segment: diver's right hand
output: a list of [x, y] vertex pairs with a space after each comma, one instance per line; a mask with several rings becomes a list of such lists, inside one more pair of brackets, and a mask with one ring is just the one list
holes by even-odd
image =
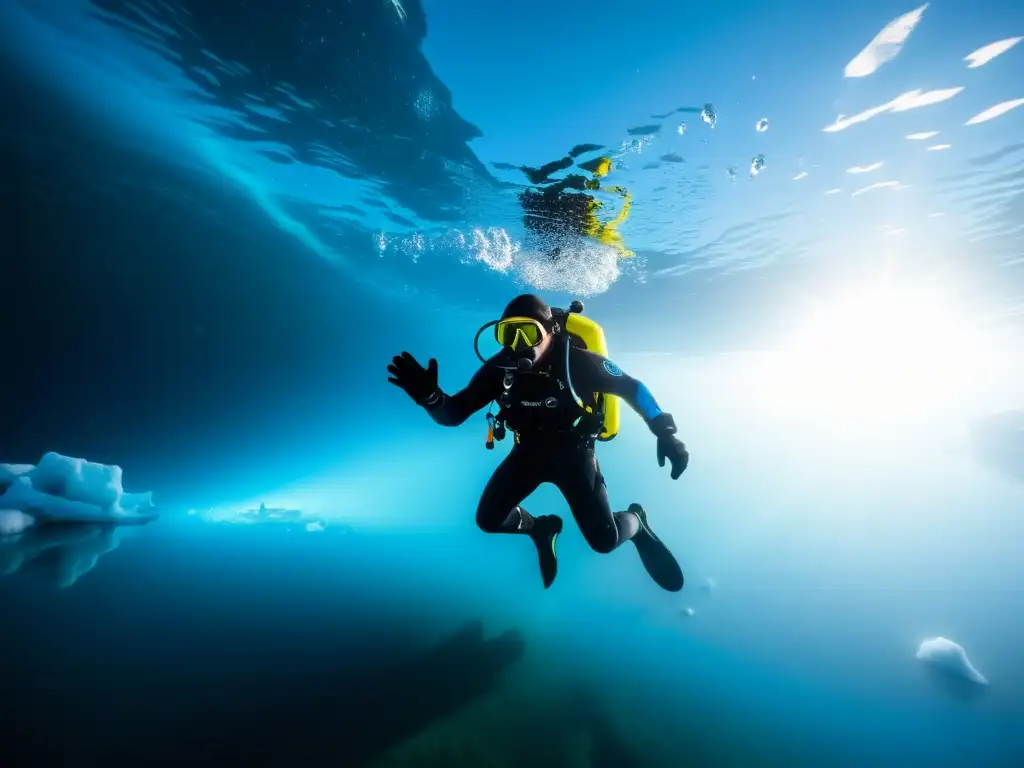
[[438, 392], [438, 364], [436, 359], [430, 359], [427, 368], [423, 368], [410, 353], [403, 351], [400, 356], [395, 356], [387, 369], [390, 374], [388, 381], [402, 389], [419, 405], [426, 405], [428, 400]]

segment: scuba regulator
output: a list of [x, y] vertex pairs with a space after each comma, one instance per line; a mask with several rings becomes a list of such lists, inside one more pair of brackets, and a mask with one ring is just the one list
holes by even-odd
[[[506, 437], [507, 431], [504, 421], [501, 417], [500, 408], [498, 414], [493, 414], [489, 405], [486, 419], [488, 424], [487, 439], [484, 446], [489, 450], [493, 450], [495, 446], [495, 440], [500, 441]], [[554, 335], [565, 331], [566, 324], [565, 319], [571, 314], [582, 314], [584, 307], [583, 302], [579, 300], [572, 300], [568, 310], [552, 308], [552, 323], [550, 331]], [[533, 361], [525, 357], [518, 357], [514, 367], [503, 365], [498, 366], [505, 370], [503, 385], [506, 392], [510, 389], [515, 380], [515, 373], [529, 373], [533, 368]], [[488, 322], [479, 328], [474, 338], [474, 351], [481, 363], [488, 363], [487, 359], [483, 357], [479, 349], [479, 340], [484, 331], [497, 325], [501, 319]]]

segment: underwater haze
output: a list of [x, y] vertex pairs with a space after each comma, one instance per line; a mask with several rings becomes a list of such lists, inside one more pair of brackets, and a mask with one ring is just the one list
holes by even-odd
[[[465, 0], [0, 0], [0, 200], [0, 339], [0, 738], [0, 765], [281, 765], [626, 768], [696, 766], [1024, 766], [1024, 23], [1024, 5], [1006, 0], [895, 2], [469, 2]], [[545, 590], [530, 537], [484, 534], [474, 521], [480, 495], [514, 438], [487, 450], [485, 410], [446, 430], [386, 379], [394, 355], [438, 360], [440, 387], [452, 395], [479, 369], [473, 337], [523, 292], [564, 308], [576, 299], [606, 333], [609, 357], [672, 414], [691, 460], [674, 481], [643, 418], [623, 403], [621, 434], [597, 447], [613, 510], [638, 502], [686, 575], [681, 592], [662, 591], [629, 543], [604, 555], [589, 548], [557, 488], [544, 484], [523, 503], [532, 513], [561, 515], [557, 580]], [[481, 354], [497, 353], [494, 333], [482, 333]]]

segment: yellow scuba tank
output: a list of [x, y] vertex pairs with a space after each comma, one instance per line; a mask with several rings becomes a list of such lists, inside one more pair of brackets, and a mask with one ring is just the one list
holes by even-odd
[[[573, 308], [565, 315], [564, 326], [566, 332], [575, 337], [587, 350], [608, 358], [607, 344], [603, 328], [591, 319], [580, 314], [582, 306], [581, 302], [573, 302]], [[602, 431], [597, 439], [603, 442], [612, 440], [619, 433], [620, 417], [620, 402], [618, 397], [590, 392], [589, 403], [584, 397], [584, 405], [590, 413], [603, 403], [604, 414]], [[580, 309], [574, 312], [576, 306]]]

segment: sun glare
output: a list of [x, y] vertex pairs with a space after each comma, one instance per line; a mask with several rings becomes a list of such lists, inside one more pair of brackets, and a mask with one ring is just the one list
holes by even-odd
[[938, 409], [958, 409], [975, 396], [978, 379], [988, 375], [992, 354], [988, 340], [969, 315], [935, 289], [884, 285], [857, 291], [830, 302], [817, 302], [806, 314], [765, 377], [774, 396], [811, 415], [829, 418], [830, 422], [853, 420], [864, 422], [891, 421]]

